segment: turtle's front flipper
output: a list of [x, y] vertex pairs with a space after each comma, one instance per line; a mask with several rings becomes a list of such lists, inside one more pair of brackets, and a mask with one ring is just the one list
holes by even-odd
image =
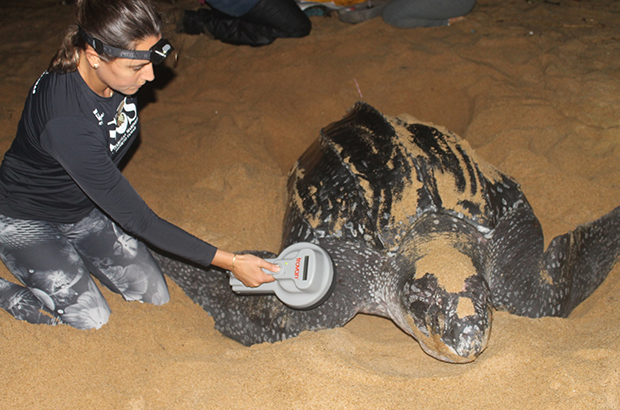
[[[225, 335], [245, 345], [251, 345], [264, 342], [274, 342], [296, 336], [305, 330], [318, 330], [343, 326], [361, 309], [365, 307], [359, 294], [363, 288], [355, 284], [356, 278], [361, 278], [356, 270], [363, 269], [365, 265], [360, 259], [358, 246], [344, 244], [337, 247], [326, 247], [335, 265], [335, 273], [336, 283], [333, 292], [326, 302], [312, 310], [297, 310], [289, 308], [272, 295], [237, 295], [230, 288], [228, 275], [223, 270], [213, 269], [206, 271], [162, 257], [158, 257], [162, 270], [177, 283], [189, 297], [205, 309], [214, 319], [216, 329]], [[252, 252], [263, 258], [272, 258], [276, 255]], [[379, 258], [378, 254], [372, 253], [376, 265]], [[370, 257], [371, 253], [365, 253]]]
[[532, 317], [553, 316], [565, 317], [601, 284], [615, 264], [620, 254], [620, 206], [596, 221], [579, 226], [573, 231], [553, 239], [543, 255], [543, 237], [539, 223], [529, 209], [522, 208], [510, 217], [500, 223], [495, 233], [494, 247], [489, 280], [495, 307], [519, 315]]
[[573, 232], [554, 238], [544, 256], [544, 266], [552, 277], [558, 277], [559, 281], [568, 291], [558, 315], [565, 317], [594, 291], [605, 279], [618, 259], [620, 252], [620, 206], [594, 222], [578, 226]]

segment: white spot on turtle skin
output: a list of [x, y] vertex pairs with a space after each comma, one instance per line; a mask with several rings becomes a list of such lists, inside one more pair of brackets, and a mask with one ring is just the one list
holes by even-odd
[[476, 225], [476, 229], [481, 233], [483, 234], [487, 234], [487, 233], [491, 232], [491, 229], [487, 227], [480, 225]]

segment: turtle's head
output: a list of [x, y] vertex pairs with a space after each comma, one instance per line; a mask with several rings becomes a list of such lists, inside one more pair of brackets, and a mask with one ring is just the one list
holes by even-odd
[[442, 232], [437, 235], [427, 233], [426, 237], [421, 241], [419, 236], [401, 251], [393, 261], [392, 268], [398, 270], [398, 307], [393, 318], [405, 332], [411, 335], [418, 341], [425, 352], [439, 360], [456, 363], [465, 363], [473, 361], [486, 347], [490, 333], [492, 317], [490, 290], [487, 283], [481, 274], [480, 255], [476, 253], [481, 247], [472, 246], [471, 236]]
[[455, 293], [447, 289], [440, 272], [424, 272], [422, 277], [411, 277], [403, 283], [400, 294], [400, 302], [405, 322], [402, 328], [419, 342], [424, 351], [439, 360], [456, 363], [465, 363], [473, 361], [486, 348], [491, 326], [492, 313], [488, 300], [489, 291], [486, 282], [478, 275], [473, 275], [466, 279], [461, 290]]

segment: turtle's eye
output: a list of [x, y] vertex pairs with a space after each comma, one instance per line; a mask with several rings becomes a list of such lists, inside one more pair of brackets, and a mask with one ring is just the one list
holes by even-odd
[[401, 295], [401, 301], [408, 312], [416, 327], [428, 337], [430, 334], [428, 328], [436, 311], [437, 304], [446, 299], [447, 294], [441, 295], [441, 291], [438, 287], [437, 279], [434, 275], [426, 274], [421, 278], [407, 281], [404, 286]]

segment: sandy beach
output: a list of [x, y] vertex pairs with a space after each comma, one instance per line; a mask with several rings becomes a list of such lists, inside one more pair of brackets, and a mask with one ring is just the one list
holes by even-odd
[[[141, 89], [141, 143], [123, 172], [148, 204], [162, 217], [225, 250], [279, 250], [288, 170], [325, 126], [343, 117], [356, 101], [363, 100], [387, 115], [407, 114], [443, 126], [465, 138], [480, 156], [520, 183], [544, 229], [546, 243], [582, 223], [592, 221], [620, 205], [620, 3], [600, 0], [480, 0], [466, 19], [448, 27], [403, 30], [390, 27], [379, 18], [353, 25], [340, 22], [337, 15], [312, 17], [313, 31], [303, 39], [280, 39], [261, 49], [227, 45], [207, 37], [174, 33], [175, 21], [183, 9], [197, 9], [197, 0], [155, 2], [168, 19], [165, 35], [174, 43], [179, 55], [157, 69], [157, 81]], [[130, 302], [100, 286], [113, 311], [109, 323], [99, 330], [83, 331], [66, 326], [38, 326], [18, 321], [0, 309], [0, 409], [96, 409], [100, 410], [253, 409], [620, 409], [620, 264], [603, 284], [567, 318], [527, 319], [496, 311], [489, 347], [474, 363], [460, 365], [442, 363], [425, 354], [416, 342], [387, 319], [360, 314], [342, 328], [303, 334], [283, 342], [245, 347], [215, 331], [212, 318], [169, 279], [171, 302], [160, 307]], [[57, 0], [2, 0], [0, 7], [0, 152], [11, 145], [28, 90], [47, 66], [59, 43], [60, 32], [73, 20], [74, 8]], [[0, 276], [15, 281], [2, 264]]]

